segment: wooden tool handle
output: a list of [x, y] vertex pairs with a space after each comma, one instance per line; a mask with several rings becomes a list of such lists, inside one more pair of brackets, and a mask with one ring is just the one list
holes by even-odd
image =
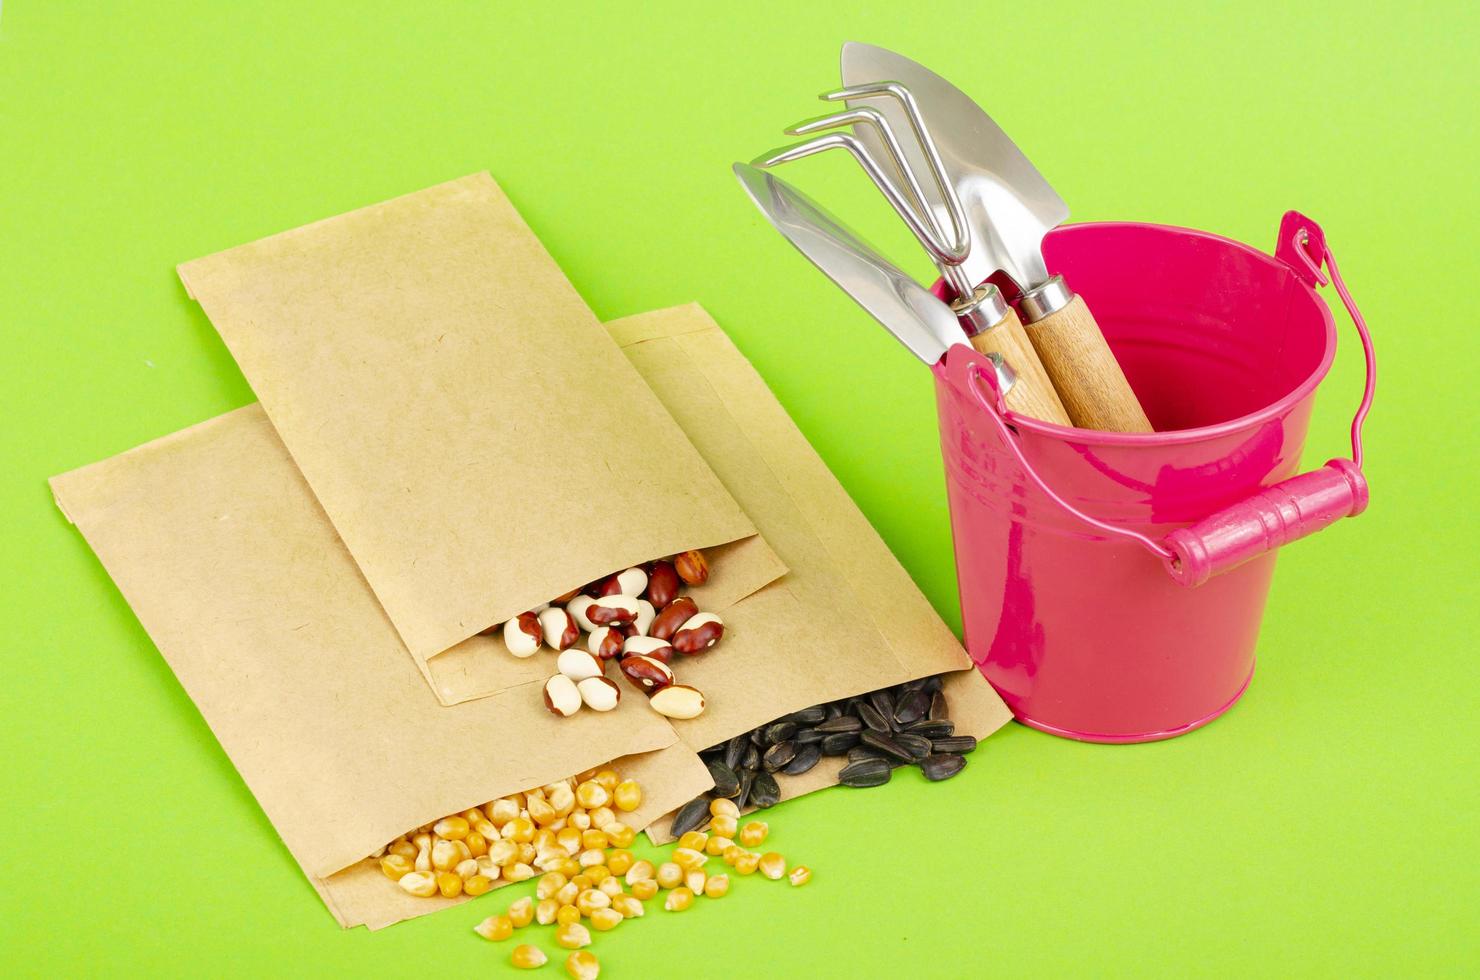
[[1154, 430], [1083, 299], [1076, 295], [1065, 307], [1026, 326], [1026, 332], [1074, 425], [1081, 428], [1105, 431], [1148, 433]]
[[1016, 380], [1003, 397], [1007, 407], [1020, 415], [1065, 426], [1072, 425], [1069, 416], [1015, 312], [1009, 308], [1004, 319], [971, 338], [972, 347], [984, 354], [999, 354], [1016, 375]]

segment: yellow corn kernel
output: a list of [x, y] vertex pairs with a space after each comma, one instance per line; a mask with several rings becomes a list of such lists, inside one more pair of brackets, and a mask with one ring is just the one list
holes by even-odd
[[431, 857], [432, 868], [439, 872], [451, 870], [461, 859], [456, 847], [453, 841], [438, 839], [432, 844]]
[[746, 853], [745, 849], [737, 845], [732, 844], [726, 847], [722, 853], [722, 858], [727, 865], [734, 868], [740, 856]]
[[636, 830], [621, 821], [614, 821], [605, 825], [603, 830], [607, 836], [611, 846], [623, 848], [630, 847], [636, 838]]
[[594, 886], [612, 877], [611, 873], [605, 865], [595, 865], [588, 868], [584, 869], [584, 873], [590, 880]]
[[534, 912], [534, 901], [529, 895], [512, 902], [506, 913], [516, 928], [521, 928], [528, 925], [533, 920]]
[[437, 879], [435, 873], [428, 871], [413, 871], [402, 876], [397, 883], [407, 892], [417, 897], [430, 897], [436, 893], [438, 889]]
[[537, 829], [531, 843], [538, 849], [544, 849], [556, 846], [556, 831], [544, 826]]
[[607, 834], [600, 830], [593, 828], [582, 832], [582, 845], [583, 849], [603, 849], [611, 845]]
[[474, 859], [479, 874], [492, 880], [496, 880], [500, 878], [502, 870], [487, 854]]
[[630, 894], [637, 899], [644, 901], [651, 899], [658, 893], [658, 882], [654, 879], [650, 878], [636, 882], [629, 886], [631, 890]]
[[575, 980], [596, 980], [600, 973], [600, 964], [595, 955], [587, 951], [581, 950], [570, 954], [567, 958], [565, 964], [565, 969], [568, 975]]
[[751, 852], [745, 852], [737, 858], [734, 867], [737, 873], [741, 875], [749, 875], [753, 873], [757, 870], [761, 856]]
[[683, 847], [674, 849], [671, 855], [672, 861], [687, 871], [702, 867], [709, 858], [699, 850]]
[[623, 894], [613, 897], [612, 908], [626, 918], [642, 917], [645, 913], [645, 908], [641, 900], [630, 894]]
[[776, 852], [768, 852], [759, 859], [758, 867], [761, 873], [770, 880], [779, 880], [786, 873], [786, 865], [784, 857]]
[[619, 876], [624, 875], [634, 866], [635, 858], [631, 851], [624, 848], [620, 848], [610, 851], [607, 855], [606, 865], [612, 874]]
[[708, 830], [710, 837], [719, 836], [733, 839], [738, 835], [737, 820], [729, 816], [712, 817]]
[[787, 876], [792, 886], [800, 886], [805, 884], [811, 880], [812, 874], [811, 869], [803, 865], [798, 865], [792, 869]]
[[727, 816], [733, 818], [738, 818], [739, 814], [739, 809], [733, 800], [724, 798], [717, 798], [712, 800], [709, 807], [709, 811], [712, 817]]
[[515, 817], [504, 825], [500, 831], [503, 838], [518, 843], [528, 843], [532, 841], [535, 830], [533, 822], [526, 817]]
[[664, 903], [664, 908], [668, 911], [682, 911], [687, 909], [693, 904], [694, 894], [688, 887], [680, 886], [669, 892]]
[[624, 812], [631, 812], [637, 809], [641, 804], [643, 797], [640, 785], [636, 781], [628, 780], [620, 783], [613, 788], [612, 795], [615, 808]]
[[622, 922], [624, 917], [620, 912], [610, 907], [593, 910], [590, 916], [591, 926], [599, 931], [609, 931]]
[[655, 879], [660, 887], [667, 889], [671, 889], [681, 885], [684, 875], [684, 869], [679, 865], [673, 862], [665, 862], [655, 871]]
[[509, 798], [503, 798], [498, 800], [492, 801], [484, 807], [489, 821], [496, 827], [501, 829], [505, 824], [519, 815], [520, 806]]
[[571, 878], [570, 883], [577, 886], [578, 891], [583, 891], [594, 886], [595, 880], [585, 873], [583, 872]]
[[639, 860], [632, 864], [625, 874], [625, 881], [630, 886], [644, 880], [650, 880], [654, 878], [656, 869], [652, 862], [645, 860]]
[[513, 966], [520, 969], [535, 969], [541, 967], [547, 963], [548, 959], [545, 953], [537, 947], [529, 944], [522, 944], [516, 947], [511, 954], [510, 961]]
[[578, 921], [558, 926], [555, 935], [557, 944], [566, 949], [577, 949], [591, 944], [591, 936], [589, 930]]
[[558, 872], [552, 872], [542, 875], [536, 887], [536, 895], [538, 899], [543, 900], [554, 896], [568, 883], [568, 879], [565, 875]]
[[704, 894], [710, 898], [719, 898], [724, 896], [729, 892], [730, 880], [728, 874], [721, 874], [710, 877], [706, 882], [704, 888]]
[[472, 831], [464, 838], [464, 842], [473, 858], [485, 855], [488, 851], [488, 846], [487, 839], [480, 833]]
[[696, 869], [686, 872], [684, 880], [684, 885], [697, 895], [703, 893], [707, 879], [707, 874], [701, 869]]
[[621, 879], [610, 875], [599, 881], [597, 887], [598, 890], [614, 898], [618, 895], [623, 894], [623, 887]]
[[414, 870], [421, 872], [427, 872], [432, 871], [431, 845], [427, 845], [419, 848], [417, 856], [414, 862]]
[[597, 909], [610, 907], [612, 897], [601, 891], [593, 888], [583, 891], [578, 895], [575, 905], [582, 914], [588, 916]]
[[460, 816], [455, 815], [446, 817], [434, 823], [433, 833], [446, 840], [459, 840], [465, 838], [471, 829], [468, 820]]
[[463, 889], [463, 878], [451, 871], [439, 871], [436, 875], [438, 889], [443, 897], [452, 898], [459, 896]]
[[541, 925], [548, 925], [556, 921], [556, 916], [560, 907], [559, 901], [551, 896], [539, 901], [535, 907], [535, 921]]
[[556, 843], [566, 851], [569, 856], [575, 856], [582, 848], [582, 832], [574, 827], [568, 827], [556, 833]]
[[578, 803], [589, 811], [606, 805], [611, 799], [610, 792], [599, 783], [593, 780], [588, 780], [578, 785], [575, 790], [575, 796]]
[[507, 939], [513, 934], [514, 926], [510, 919], [505, 915], [489, 916], [474, 927], [474, 931], [483, 938], [490, 941], [502, 941]]
[[563, 818], [569, 816], [576, 805], [576, 797], [573, 789], [569, 784], [561, 783], [552, 788], [547, 797], [549, 803], [559, 817]]
[[560, 816], [555, 820], [548, 824], [546, 828], [554, 832], [563, 829], [567, 824], [567, 818], [564, 816]]
[[487, 855], [494, 864], [500, 867], [507, 867], [517, 862], [519, 854], [519, 845], [513, 841], [505, 839], [498, 839], [491, 844]]
[[561, 870], [567, 858], [565, 851], [557, 845], [548, 849], [540, 850], [531, 864], [541, 872], [546, 873]]
[[711, 836], [705, 846], [705, 853], [710, 856], [721, 856], [725, 850], [734, 845], [734, 841], [728, 837], [718, 836]]
[[767, 823], [762, 821], [750, 821], [741, 829], [738, 837], [739, 843], [750, 848], [756, 847], [765, 841], [768, 835], [769, 827]]
[[583, 850], [578, 856], [578, 862], [584, 868], [593, 867], [604, 863], [605, 857], [604, 850], [595, 848]]
[[602, 806], [589, 811], [589, 815], [591, 822], [591, 827], [605, 830], [611, 823], [616, 822], [617, 818], [614, 810], [607, 806]]
[[677, 847], [691, 849], [697, 851], [703, 851], [708, 842], [708, 835], [700, 831], [689, 831], [682, 835], [677, 842]]
[[474, 807], [461, 812], [462, 818], [468, 821], [471, 828], [474, 821], [486, 819], [483, 812], [479, 807]]
[[415, 870], [414, 861], [399, 853], [389, 853], [380, 859], [380, 867], [385, 876], [394, 881], [399, 881], [401, 877]]
[[476, 897], [491, 891], [494, 885], [494, 880], [481, 874], [476, 874], [463, 882], [463, 893], [472, 897]]
[[568, 882], [557, 890], [554, 896], [562, 905], [573, 905], [578, 894], [584, 889], [573, 880]]
[[459, 863], [452, 871], [465, 881], [470, 878], [479, 873], [478, 863], [475, 859], [470, 858]]
[[579, 809], [572, 811], [568, 818], [568, 825], [578, 830], [589, 829], [592, 825], [592, 821], [589, 813], [583, 809]]
[[530, 800], [527, 811], [531, 820], [540, 826], [545, 826], [560, 818], [560, 814], [547, 801], [541, 798]]
[[532, 843], [518, 843], [518, 848], [517, 861], [521, 863], [532, 864], [537, 856], [537, 851]]
[[619, 774], [613, 769], [607, 768], [597, 772], [593, 778], [593, 780], [604, 788], [610, 793], [620, 784], [621, 780]]
[[562, 925], [567, 925], [573, 923], [578, 923], [582, 917], [581, 913], [575, 906], [568, 904], [564, 904], [557, 910], [556, 919], [557, 924]]
[[404, 838], [399, 838], [389, 846], [388, 851], [392, 854], [398, 855], [414, 862], [418, 852], [418, 848], [408, 840]]
[[525, 863], [520, 862], [513, 865], [502, 872], [504, 879], [510, 882], [517, 882], [527, 880], [535, 876], [536, 873], [533, 867]]

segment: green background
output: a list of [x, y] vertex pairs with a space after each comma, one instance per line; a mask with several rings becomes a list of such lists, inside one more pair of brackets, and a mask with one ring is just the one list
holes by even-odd
[[[1476, 967], [1476, 627], [1474, 369], [1476, 15], [1473, 3], [1086, 3], [580, 4], [49, 3], [9, 0], [0, 19], [0, 458], [3, 462], [3, 832], [0, 947], [25, 972], [474, 975], [505, 970], [509, 945], [487, 946], [468, 930], [518, 890], [375, 934], [337, 929], [87, 546], [52, 506], [44, 479], [251, 401], [248, 385], [173, 273], [177, 262], [481, 169], [490, 169], [601, 318], [699, 299], [731, 333], [949, 622], [959, 621], [929, 383], [919, 366], [764, 226], [729, 176], [728, 165], [782, 142], [780, 126], [823, 110], [813, 95], [835, 84], [837, 45], [850, 37], [890, 45], [929, 63], [983, 102], [1036, 160], [1082, 219], [1140, 219], [1201, 227], [1270, 249], [1280, 213], [1295, 206], [1322, 222], [1380, 346], [1381, 384], [1368, 431], [1373, 507], [1282, 557], [1261, 638], [1259, 676], [1237, 709], [1208, 729], [1164, 744], [1085, 746], [1009, 725], [950, 785], [903, 778], [876, 792], [826, 792], [772, 812], [777, 847], [818, 872], [805, 890], [744, 878], [725, 901], [677, 917], [659, 912], [597, 940], [609, 976], [698, 976], [755, 969], [786, 975], [1445, 974]], [[842, 159], [803, 163], [789, 174], [923, 273], [924, 265], [866, 182]], [[1353, 335], [1343, 319], [1340, 358], [1319, 402], [1307, 462], [1338, 454], [1361, 381]]]

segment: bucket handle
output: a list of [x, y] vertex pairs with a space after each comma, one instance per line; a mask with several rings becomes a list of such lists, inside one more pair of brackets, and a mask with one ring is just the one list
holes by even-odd
[[1260, 491], [1158, 541], [1138, 531], [1109, 524], [1082, 511], [1053, 490], [1030, 463], [1004, 417], [1007, 409], [995, 379], [974, 362], [967, 367], [973, 395], [995, 424], [1003, 440], [1033, 484], [1053, 502], [1081, 522], [1109, 536], [1133, 541], [1161, 560], [1171, 577], [1180, 584], [1193, 587], [1260, 555], [1315, 532], [1344, 517], [1360, 514], [1368, 504], [1368, 487], [1361, 470], [1363, 459], [1362, 428], [1374, 398], [1376, 374], [1375, 352], [1366, 322], [1346, 287], [1320, 225], [1297, 211], [1283, 215], [1275, 254], [1310, 288], [1332, 284], [1355, 326], [1363, 347], [1366, 373], [1363, 395], [1351, 426], [1351, 459], [1334, 458], [1316, 470], [1298, 475]]

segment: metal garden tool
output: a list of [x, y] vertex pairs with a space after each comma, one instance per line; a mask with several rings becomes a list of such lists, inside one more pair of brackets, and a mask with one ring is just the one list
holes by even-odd
[[[962, 264], [969, 257], [970, 241], [966, 217], [935, 148], [932, 136], [908, 91], [897, 85], [886, 84], [826, 93], [821, 97], [828, 102], [885, 95], [897, 102], [913, 139], [911, 145], [924, 162], [918, 166], [906, 165], [906, 152], [893, 124], [879, 110], [867, 105], [800, 123], [785, 130], [790, 135], [815, 137], [758, 158], [756, 166], [769, 167], [832, 149], [844, 149], [853, 156], [929, 254], [954, 294], [951, 308], [977, 350], [1012, 367], [1018, 381], [1005, 402], [1016, 413], [1066, 426], [1071, 422], [1018, 319], [994, 284], [973, 282], [965, 275]], [[918, 174], [927, 172], [938, 200], [944, 204], [940, 214], [931, 206]], [[851, 124], [855, 133], [830, 131]], [[869, 133], [868, 144], [857, 134]]]
[[[888, 330], [902, 344], [928, 366], [935, 366], [952, 346], [965, 340], [953, 310], [811, 199], [775, 175], [741, 162], [732, 167], [742, 187], [773, 226], [823, 273]], [[996, 371], [997, 387], [1009, 404], [1022, 381], [1001, 355], [990, 356]]]
[[[901, 170], [940, 166], [948, 193], [939, 193], [924, 206], [933, 220], [963, 212], [969, 240], [960, 267], [960, 279], [977, 284], [998, 270], [1010, 275], [1024, 292], [1017, 305], [1031, 341], [1076, 427], [1127, 432], [1151, 432], [1150, 424], [1088, 308], [1062, 277], [1048, 274], [1040, 246], [1046, 233], [1069, 218], [1067, 205], [997, 124], [972, 100], [946, 80], [908, 58], [875, 46], [850, 41], [842, 47], [842, 78], [849, 103], [856, 108], [891, 92], [889, 82], [913, 95], [912, 107], [897, 97], [882, 101], [878, 110], [889, 126], [922, 124], [935, 138], [929, 152], [918, 146], [903, 146]], [[891, 152], [871, 129], [859, 129], [857, 138], [867, 153]]]

